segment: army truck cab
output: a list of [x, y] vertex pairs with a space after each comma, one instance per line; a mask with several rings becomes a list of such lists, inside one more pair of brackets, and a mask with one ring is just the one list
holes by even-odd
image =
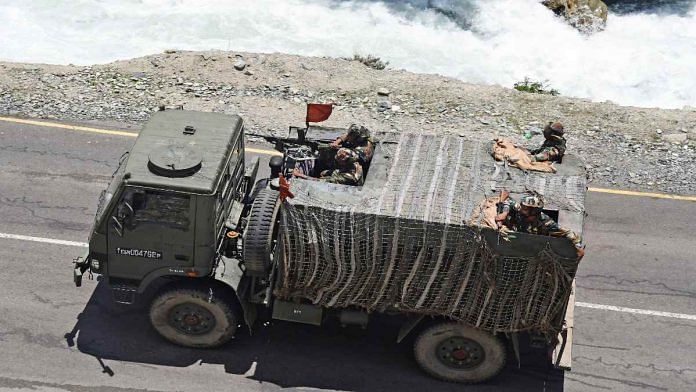
[[[158, 298], [158, 303], [167, 302], [165, 308], [176, 310], [163, 316], [162, 322], [174, 330], [167, 331], [155, 325], [160, 333], [173, 333], [177, 330], [199, 337], [214, 329], [230, 334], [237, 324], [233, 318], [236, 304], [234, 298], [220, 298], [219, 310], [230, 317], [220, 317], [185, 301], [207, 300], [210, 292], [203, 289], [209, 282], [220, 257], [223, 246], [233, 240], [228, 233], [238, 229], [247, 198], [258, 168], [258, 159], [245, 168], [244, 145], [244, 124], [239, 116], [176, 110], [167, 110], [156, 113], [141, 131], [131, 150], [122, 157], [107, 189], [102, 192], [90, 237], [88, 254], [76, 263], [75, 282], [78, 286], [86, 269], [102, 275], [112, 290], [114, 301], [129, 305], [157, 279], [164, 278], [173, 282], [165, 288], [165, 298]], [[219, 283], [216, 288], [227, 289]]]

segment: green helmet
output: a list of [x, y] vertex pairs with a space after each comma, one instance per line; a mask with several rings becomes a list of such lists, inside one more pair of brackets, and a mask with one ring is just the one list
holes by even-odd
[[532, 195], [525, 195], [527, 196], [523, 196], [520, 200], [520, 205], [523, 206], [536, 209], [541, 209], [544, 207], [544, 203], [542, 198], [538, 196]]
[[363, 126], [359, 126], [356, 124], [352, 124], [348, 129], [348, 135], [352, 138], [358, 143], [364, 142], [366, 140], [370, 137], [370, 133], [369, 129]]
[[544, 136], [548, 139], [555, 139], [562, 138], [564, 131], [564, 127], [562, 123], [558, 122], [549, 122], [545, 127], [543, 131]]

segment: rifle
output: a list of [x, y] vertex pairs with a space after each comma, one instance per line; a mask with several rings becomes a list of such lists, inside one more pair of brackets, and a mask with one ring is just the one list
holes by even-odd
[[290, 127], [290, 131], [296, 130], [298, 135], [297, 137], [281, 137], [247, 133], [247, 136], [251, 136], [261, 138], [273, 144], [275, 149], [280, 152], [284, 152], [287, 147], [293, 147], [306, 146], [310, 147], [313, 151], [317, 151], [331, 147], [328, 145], [336, 139], [331, 139], [331, 140], [323, 138], [307, 139], [306, 137], [307, 129], [295, 127]]
[[[501, 235], [505, 241], [509, 241], [507, 232], [509, 232], [503, 223], [497, 228], [497, 244], [500, 245], [500, 241]], [[498, 203], [495, 205], [500, 205], [509, 199], [509, 191], [505, 190], [501, 190]], [[503, 221], [508, 216], [502, 217], [502, 213], [497, 214], [495, 219], [496, 223]]]

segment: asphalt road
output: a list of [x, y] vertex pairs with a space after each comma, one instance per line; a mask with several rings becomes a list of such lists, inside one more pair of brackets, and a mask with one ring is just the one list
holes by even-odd
[[[150, 328], [143, 306], [126, 309], [111, 306], [107, 289], [96, 280], [86, 280], [82, 288], [73, 287], [71, 262], [83, 249], [77, 246], [52, 244], [0, 237], [0, 391], [21, 389], [44, 391], [270, 391], [274, 390], [435, 391], [637, 391], [696, 391], [696, 223], [696, 202], [589, 193], [587, 204], [586, 240], [588, 247], [578, 275], [577, 300], [587, 305], [577, 307], [572, 372], [549, 371], [532, 351], [524, 354], [521, 369], [513, 359], [499, 377], [485, 385], [465, 386], [443, 383], [421, 374], [412, 358], [410, 342], [395, 344], [397, 327], [388, 319], [378, 320], [366, 331], [332, 325], [322, 328], [279, 322], [261, 328], [253, 336], [243, 333], [223, 349], [191, 350], [167, 344]], [[85, 242], [100, 191], [105, 187], [118, 159], [135, 139], [127, 137], [0, 122], [0, 233]], [[597, 304], [673, 313], [660, 315], [591, 308]]]

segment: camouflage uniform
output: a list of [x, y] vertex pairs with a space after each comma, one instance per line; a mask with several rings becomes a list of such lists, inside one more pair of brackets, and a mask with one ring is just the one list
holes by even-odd
[[582, 247], [582, 238], [571, 230], [561, 227], [550, 217], [542, 212], [537, 215], [533, 221], [525, 220], [525, 216], [519, 213], [521, 205], [513, 200], [509, 199], [501, 204], [500, 202], [499, 208], [500, 212], [506, 212], [508, 214], [503, 224], [511, 230], [519, 232], [556, 237], [564, 237], [568, 239], [577, 247]]
[[353, 162], [345, 166], [347, 167], [331, 170], [326, 170], [322, 172], [319, 178], [320, 181], [339, 184], [361, 186], [363, 185], [363, 169], [359, 162]]
[[337, 151], [335, 160], [337, 168], [332, 170], [325, 170], [320, 173], [319, 181], [321, 181], [346, 185], [352, 185], [359, 186], [363, 185], [363, 166], [358, 162], [359, 158], [356, 152], [346, 147], [342, 147]]
[[352, 149], [358, 156], [359, 162], [364, 165], [369, 163], [371, 161], [374, 151], [374, 141], [370, 138], [368, 138], [360, 144], [355, 145], [349, 142], [344, 142], [342, 145], [343, 147]]
[[550, 122], [544, 127], [543, 134], [546, 140], [544, 142], [540, 147], [531, 151], [533, 161], [541, 162], [543, 161], [560, 162], [566, 150], [566, 139], [563, 137], [564, 133], [564, 127], [562, 123], [558, 122]]
[[566, 150], [566, 140], [563, 136], [557, 135], [550, 135], [540, 147], [531, 151], [530, 152], [534, 161], [548, 161], [559, 162], [563, 156]]
[[[374, 142], [370, 135], [370, 130], [363, 126], [357, 126], [356, 124], [352, 124], [349, 128], [348, 133], [340, 137], [341, 141], [341, 147], [352, 149], [358, 156], [358, 162], [363, 166], [368, 165], [372, 158], [374, 151]], [[353, 134], [356, 141], [352, 142], [345, 139], [348, 139], [349, 134]]]

